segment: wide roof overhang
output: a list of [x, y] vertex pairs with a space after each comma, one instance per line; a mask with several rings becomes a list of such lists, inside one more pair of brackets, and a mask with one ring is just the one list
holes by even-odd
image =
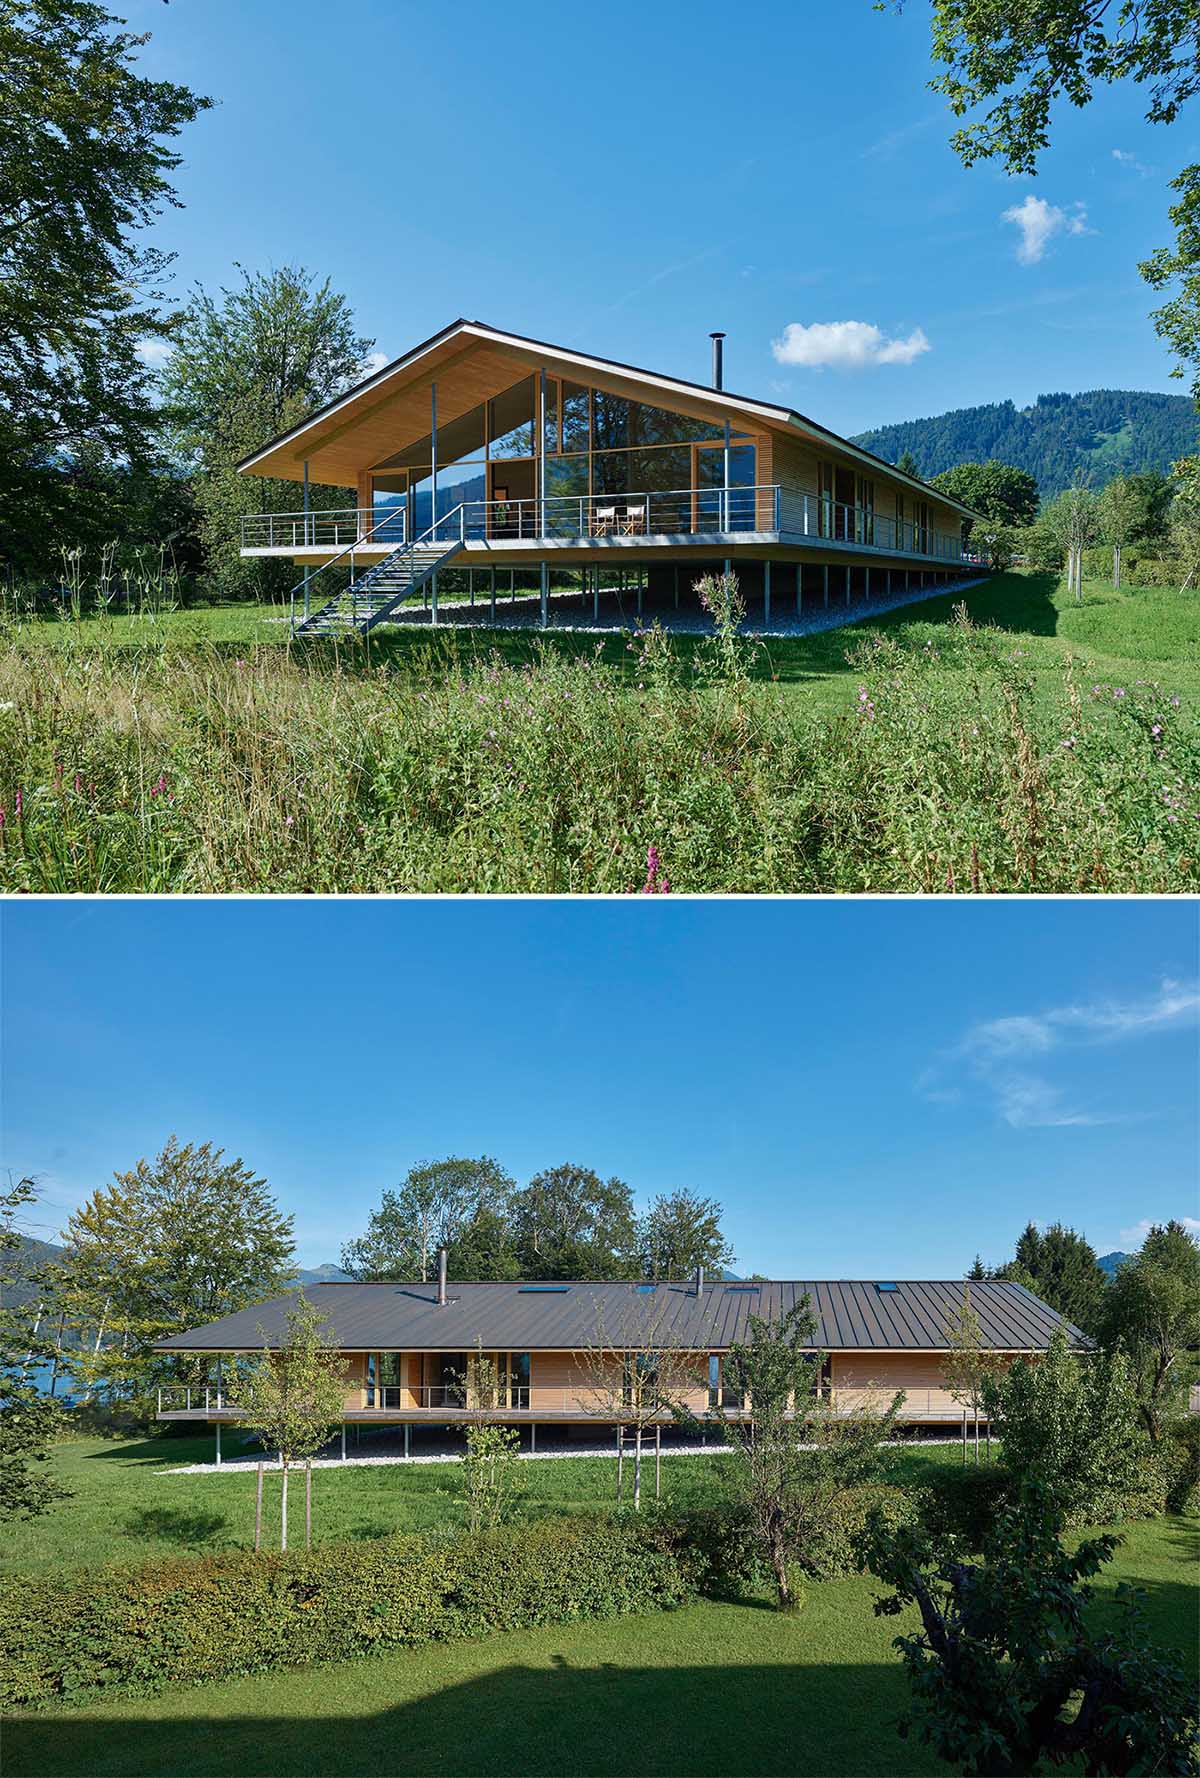
[[307, 461], [311, 480], [331, 486], [355, 485], [359, 474], [375, 469], [430, 432], [429, 382], [436, 378], [439, 432], [534, 369], [542, 367], [569, 380], [594, 383], [634, 401], [653, 402], [701, 419], [726, 418], [740, 430], [751, 428], [798, 436], [886, 472], [892, 479], [975, 520], [979, 513], [791, 409], [498, 330], [480, 322], [460, 318], [241, 460], [239, 472], [292, 481], [301, 481]]

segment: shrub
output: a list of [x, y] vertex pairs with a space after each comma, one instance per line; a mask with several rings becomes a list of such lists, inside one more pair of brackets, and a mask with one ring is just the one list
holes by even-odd
[[[672, 1513], [667, 1519], [676, 1540], [690, 1551], [696, 1585], [701, 1592], [723, 1596], [744, 1592], [773, 1577], [759, 1540], [754, 1536], [746, 1503], [733, 1500], [685, 1513]], [[860, 1571], [859, 1546], [872, 1514], [879, 1513], [882, 1523], [892, 1529], [915, 1521], [919, 1504], [914, 1492], [891, 1484], [871, 1483], [844, 1490], [825, 1504], [820, 1527], [806, 1536], [802, 1561], [791, 1562], [792, 1573], [819, 1580], [839, 1578]]]
[[958, 1537], [971, 1551], [980, 1549], [996, 1513], [1012, 1498], [1013, 1488], [1010, 1473], [1001, 1464], [985, 1467], [946, 1467], [935, 1472], [933, 1479], [918, 1491], [917, 1509], [921, 1523], [932, 1539], [941, 1540], [950, 1536]]
[[311, 1552], [225, 1555], [51, 1576], [21, 1581], [0, 1597], [0, 1640], [10, 1653], [0, 1685], [0, 1704], [37, 1705], [56, 1698], [83, 1700], [97, 1691], [146, 1694], [168, 1683], [194, 1683], [277, 1669], [324, 1664], [396, 1646], [481, 1636], [494, 1631], [676, 1607], [694, 1593], [700, 1565], [671, 1526], [656, 1515], [635, 1523], [620, 1519], [554, 1520], [429, 1543], [406, 1537], [330, 1545]]

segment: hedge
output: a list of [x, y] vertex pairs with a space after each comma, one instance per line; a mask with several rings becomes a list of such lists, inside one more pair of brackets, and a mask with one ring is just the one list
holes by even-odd
[[431, 1543], [407, 1536], [325, 1545], [311, 1552], [257, 1555], [242, 1552], [20, 1580], [0, 1597], [0, 1642], [9, 1653], [0, 1682], [0, 1704], [30, 1706], [61, 1698], [81, 1702], [98, 1693], [148, 1694], [169, 1683], [193, 1683], [344, 1660], [375, 1650], [484, 1635], [494, 1631], [672, 1608], [694, 1595], [704, 1564], [669, 1521], [648, 1514], [641, 1519], [550, 1520]]

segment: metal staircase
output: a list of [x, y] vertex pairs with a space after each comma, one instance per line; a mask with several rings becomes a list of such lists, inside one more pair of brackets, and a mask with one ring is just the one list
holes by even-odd
[[446, 543], [428, 533], [411, 544], [405, 543], [369, 568], [333, 598], [293, 626], [294, 636], [364, 634], [387, 619], [398, 607], [420, 589], [465, 546], [461, 535]]

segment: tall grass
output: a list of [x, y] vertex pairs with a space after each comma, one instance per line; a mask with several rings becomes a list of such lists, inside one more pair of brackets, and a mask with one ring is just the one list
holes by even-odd
[[0, 885], [9, 890], [544, 891], [634, 892], [644, 885], [651, 845], [674, 891], [1178, 891], [1200, 886], [1200, 779], [1196, 714], [1148, 681], [1089, 683], [1067, 657], [1048, 695], [1010, 634], [970, 625], [963, 612], [924, 647], [872, 630], [858, 638], [844, 708], [815, 711], [749, 675], [748, 645], [719, 633], [689, 668], [658, 630], [629, 639], [625, 673], [592, 654], [569, 659], [547, 645], [526, 665], [432, 653], [427, 675], [396, 674], [353, 651], [340, 658], [266, 646], [235, 659], [206, 646], [175, 647], [166, 636], [134, 648], [25, 646], [18, 634], [0, 662]]

